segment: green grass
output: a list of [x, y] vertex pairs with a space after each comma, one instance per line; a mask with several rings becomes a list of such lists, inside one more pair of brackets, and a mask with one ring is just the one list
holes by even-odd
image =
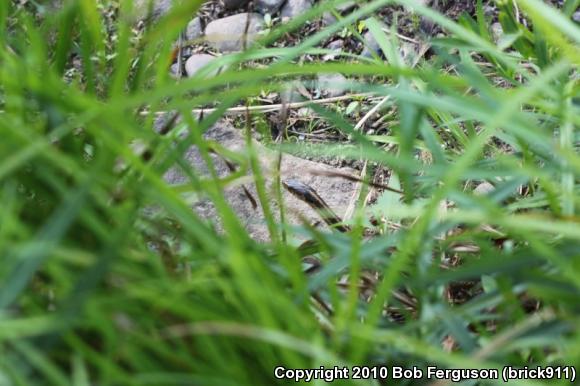
[[[255, 48], [219, 59], [231, 67], [216, 78], [173, 80], [167, 75], [172, 44], [200, 2], [185, 2], [135, 40], [127, 1], [117, 17], [106, 19], [95, 1], [70, 1], [62, 10], [41, 14], [33, 1], [25, 6], [0, 1], [0, 385], [258, 385], [294, 383], [274, 379], [274, 367], [311, 368], [354, 365], [459, 368], [501, 368], [505, 366], [580, 366], [580, 158], [578, 154], [580, 29], [570, 18], [580, 2], [568, 0], [560, 11], [535, 0], [517, 0], [517, 13], [510, 2], [498, 2], [505, 36], [496, 46], [479, 0], [475, 19], [465, 15], [455, 22], [415, 1], [367, 1], [353, 13], [290, 48]], [[276, 196], [267, 191], [252, 148], [233, 157], [244, 169], [253, 171], [273, 242], [265, 244], [254, 243], [222, 194], [228, 181], [202, 174], [191, 165], [179, 164], [191, 183], [177, 189], [166, 184], [162, 177], [190, 145], [197, 145], [207, 160], [211, 146], [201, 134], [221, 118], [229, 107], [247, 103], [262, 90], [279, 90], [281, 81], [336, 71], [353, 78], [352, 90], [390, 97], [391, 131], [378, 135], [353, 130], [355, 122], [329, 107], [311, 106], [315, 113], [351, 141], [346, 143], [303, 146], [288, 141], [280, 150], [367, 160], [391, 171], [390, 185], [400, 184], [404, 197], [386, 191], [368, 210], [396, 227], [384, 226], [380, 235], [362, 239], [363, 209], [355, 215], [349, 234], [286, 226], [275, 221]], [[414, 67], [399, 55], [400, 42], [382, 30], [374, 12], [389, 3], [405, 4], [442, 27], [447, 35], [431, 40], [433, 56]], [[295, 65], [295, 61], [333, 33], [356, 28], [363, 19], [388, 58], [356, 61], [343, 55], [338, 62]], [[180, 113], [189, 134], [178, 141], [174, 131], [162, 137], [153, 131], [153, 115], [141, 115], [142, 111], [173, 110]], [[305, 275], [292, 232], [301, 232], [318, 241], [309, 252], [326, 264], [315, 275]], [[208, 197], [217, 209], [223, 228], [222, 234], [189, 208], [191, 199]], [[328, 8], [331, 2], [323, 2], [311, 12], [263, 38], [265, 46]], [[369, 300], [358, 295], [359, 280], [365, 269], [379, 274]], [[430, 380], [350, 380], [333, 384], [428, 384]], [[187, 111], [218, 101], [217, 111], [197, 122]], [[403, 288], [415, 298], [416, 306], [408, 310], [392, 293]], [[136, 140], [148, 145], [150, 157], [135, 155], [131, 146]], [[569, 380], [519, 380], [512, 384], [569, 384]], [[473, 188], [486, 180], [496, 188], [485, 195], [474, 195]], [[251, 68], [252, 60], [276, 59], [264, 69]], [[336, 282], [348, 273], [346, 290]], [[403, 322], [393, 321], [394, 309]]]

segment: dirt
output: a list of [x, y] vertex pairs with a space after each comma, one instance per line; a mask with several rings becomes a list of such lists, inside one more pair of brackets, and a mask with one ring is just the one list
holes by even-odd
[[[312, 187], [341, 218], [357, 192], [357, 184], [350, 181], [311, 174], [310, 170], [327, 171], [336, 171], [356, 175], [356, 170], [349, 168], [337, 168], [317, 162], [302, 159], [288, 154], [283, 154], [280, 170], [281, 180], [296, 179]], [[224, 197], [255, 240], [264, 242], [270, 239], [261, 207], [253, 208], [252, 203], [245, 193], [242, 186], [236, 185], [225, 188]], [[322, 228], [326, 227], [316, 212], [305, 203], [283, 189], [282, 196], [287, 223], [291, 225], [301, 225], [304, 221]], [[204, 137], [218, 143], [225, 148], [242, 154], [247, 153], [243, 132], [226, 123], [220, 123], [208, 130]], [[270, 204], [273, 209], [275, 219], [279, 221], [279, 210], [275, 199], [276, 193], [273, 187], [277, 154], [253, 140], [253, 145], [257, 152], [266, 181]], [[201, 176], [209, 176], [210, 172], [197, 147], [191, 146], [183, 157], [196, 173]], [[215, 206], [209, 199], [203, 199], [192, 206], [199, 215], [209, 221], [216, 221], [217, 228], [223, 231]], [[188, 184], [188, 179], [178, 168], [173, 168], [165, 176], [166, 181], [173, 185]], [[222, 156], [211, 155], [218, 177], [223, 178], [232, 173]], [[253, 180], [244, 184], [255, 200], [259, 201]], [[306, 238], [295, 234], [296, 239], [300, 240]]]

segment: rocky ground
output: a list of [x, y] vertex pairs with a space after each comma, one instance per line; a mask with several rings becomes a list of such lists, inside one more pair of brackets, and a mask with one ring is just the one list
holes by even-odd
[[[214, 0], [205, 2], [192, 18], [184, 32], [180, 46], [181, 59], [176, 54], [170, 71], [175, 78], [196, 76], [206, 66], [211, 67], [214, 59], [228, 53], [239, 51], [254, 44], [270, 30], [303, 14], [320, 3], [314, 0]], [[429, 58], [432, 54], [425, 46], [429, 39], [444, 35], [442, 30], [430, 21], [405, 10], [399, 6], [391, 5], [381, 9], [374, 15], [389, 29], [395, 26], [400, 44], [400, 53], [409, 65], [415, 64], [424, 57]], [[324, 40], [318, 48], [325, 51], [321, 55], [303, 54], [299, 63], [326, 62], [345, 60], [364, 61], [383, 57], [379, 44], [360, 22], [357, 29], [346, 28]], [[288, 84], [286, 90], [280, 93], [267, 91], [256, 97], [256, 102], [262, 105], [272, 105], [339, 97], [348, 92], [348, 79], [340, 73], [319, 75], [316, 79], [304, 79]], [[320, 120], [314, 119], [308, 108], [289, 109], [286, 117], [286, 138], [308, 143], [319, 142], [335, 142], [347, 139]], [[366, 2], [346, 1], [331, 12], [326, 12], [320, 17], [307, 20], [299, 30], [285, 34], [270, 45], [274, 47], [288, 47], [296, 45], [319, 30], [355, 10]], [[456, 20], [463, 14], [474, 15], [474, 1], [422, 0], [421, 2]], [[333, 104], [341, 113], [356, 121], [375, 105], [376, 101], [359, 101], [346, 98]], [[153, 0], [151, 8], [147, 8], [148, 0], [138, 0], [138, 13], [145, 15], [150, 9], [154, 20], [171, 10], [172, 0]], [[387, 125], [378, 113], [365, 121], [361, 129], [368, 134], [378, 134], [386, 132]], [[502, 36], [502, 28], [496, 18], [497, 10], [494, 1], [483, 1], [486, 17], [493, 21], [491, 28], [497, 40]], [[272, 137], [277, 138], [280, 133], [276, 132], [278, 115], [266, 114], [267, 123], [273, 130]], [[267, 60], [255, 61], [256, 66], [269, 64]], [[214, 68], [207, 75], [218, 73], [220, 68]], [[551, 1], [554, 5], [561, 6], [564, 1]]]
[[[170, 70], [174, 78], [215, 75], [221, 70], [211, 63], [222, 55], [243, 50], [260, 42], [260, 38], [273, 28], [298, 17], [317, 5], [315, 0], [222, 0], [205, 2], [188, 24], [176, 46], [174, 61]], [[373, 114], [367, 114], [380, 100], [374, 99], [339, 98], [349, 93], [346, 76], [337, 73], [319, 75], [316, 79], [293, 80], [283, 92], [267, 92], [255, 98], [256, 104], [263, 106], [286, 106], [305, 101], [331, 99], [335, 108], [367, 134], [384, 134], [388, 132], [388, 122], [379, 109]], [[281, 168], [282, 178], [300, 177], [315, 188], [341, 216], [350, 211], [357, 200], [360, 186], [356, 183], [309, 175], [303, 171], [314, 170], [335, 171], [355, 175], [363, 167], [361, 163], [333, 158], [313, 159], [309, 156], [297, 154], [307, 159], [284, 154]], [[288, 109], [282, 134], [280, 128], [280, 108], [254, 118], [253, 126], [262, 124], [271, 129], [269, 135], [273, 141], [298, 141], [307, 145], [318, 142], [348, 142], [349, 138], [335, 130], [306, 107]], [[434, 37], [443, 35], [443, 31], [429, 21], [398, 6], [386, 6], [375, 15], [386, 27], [396, 26], [402, 56], [411, 67], [431, 55], [427, 42]], [[319, 48], [326, 50], [320, 55], [304, 54], [299, 61], [305, 63], [343, 59], [345, 55], [352, 55], [350, 60], [363, 61], [384, 57], [377, 42], [361, 23], [359, 30], [345, 29], [327, 38]], [[365, 2], [348, 1], [319, 17], [306, 21], [298, 31], [284, 35], [271, 45], [277, 47], [293, 46], [356, 9]], [[240, 185], [226, 191], [227, 199], [247, 226], [253, 237], [259, 240], [267, 240], [268, 233], [260, 210], [256, 210]], [[233, 127], [245, 127], [240, 118], [227, 117], [206, 135], [229, 149], [236, 150], [244, 146], [243, 136]], [[475, 1], [422, 0], [423, 3], [454, 19], [465, 13], [473, 15]], [[323, 226], [314, 212], [285, 191], [284, 200], [290, 213], [290, 224], [305, 221]], [[172, 0], [138, 0], [136, 9], [143, 19], [153, 22], [171, 10]], [[272, 164], [273, 157], [265, 147], [256, 142], [271, 188], [275, 173], [266, 166]], [[207, 200], [194, 205], [195, 210], [208, 219], [215, 218], [215, 210]], [[187, 161], [194, 165], [196, 170], [205, 170], [196, 148], [191, 148], [186, 155]], [[166, 177], [171, 184], [186, 183], [185, 177], [173, 169]], [[493, 1], [483, 1], [486, 15], [493, 21], [497, 11]], [[220, 177], [232, 172], [217, 155], [215, 160]], [[501, 26], [496, 20], [491, 28], [498, 40], [502, 34]], [[375, 174], [375, 179], [388, 180], [388, 172], [379, 170]], [[257, 66], [269, 64], [266, 60], [255, 62]], [[256, 191], [249, 184], [249, 192], [255, 197]], [[212, 71], [201, 73], [204, 68]]]
[[[213, 63], [220, 56], [243, 50], [261, 42], [261, 38], [274, 28], [298, 18], [320, 4], [318, 0], [211, 0], [205, 2], [191, 18], [175, 47], [173, 61], [169, 71], [174, 78], [212, 76], [222, 70]], [[267, 135], [267, 142], [280, 142], [287, 141], [303, 143], [305, 148], [316, 143], [348, 143], [351, 139], [318, 117], [307, 107], [294, 105], [307, 101], [328, 102], [360, 131], [367, 134], [389, 134], [389, 113], [377, 108], [380, 98], [356, 98], [348, 88], [348, 79], [341, 73], [320, 74], [316, 79], [298, 79], [290, 82], [282, 92], [265, 90], [250, 101], [268, 113], [253, 115], [252, 127], [265, 126], [269, 132], [253, 133], [258, 140]], [[395, 5], [382, 7], [374, 16], [388, 29], [395, 28], [399, 42], [400, 54], [410, 67], [432, 56], [428, 43], [431, 38], [444, 35], [444, 31], [428, 20]], [[318, 47], [320, 54], [305, 53], [299, 58], [300, 63], [343, 61], [367, 61], [384, 58], [377, 42], [362, 22], [354, 28], [345, 28], [323, 40]], [[347, 1], [320, 16], [306, 20], [298, 30], [284, 34], [277, 40], [270, 43], [270, 47], [292, 47], [364, 5], [365, 1]], [[305, 170], [331, 170], [353, 174], [359, 174], [364, 165], [360, 162], [333, 157], [313, 158], [307, 151], [302, 154], [284, 155], [282, 169], [283, 177], [292, 177]], [[350, 182], [338, 181], [318, 176], [303, 175], [304, 181], [310, 183], [341, 216], [352, 210], [360, 185]], [[267, 232], [263, 222], [239, 186], [228, 192], [228, 198], [255, 238], [261, 240], [267, 239]], [[135, 0], [135, 9], [138, 22], [135, 28], [136, 42], [142, 32], [169, 12], [174, 4], [175, 0]], [[244, 143], [241, 133], [232, 128], [246, 126], [240, 115], [228, 115], [208, 133], [209, 137], [232, 149], [240, 148]], [[476, 1], [420, 0], [455, 21], [463, 14], [473, 15]], [[304, 204], [285, 194], [285, 199], [294, 215], [292, 223], [298, 223], [301, 217], [314, 224], [317, 216]], [[502, 27], [497, 21], [495, 1], [483, 1], [485, 15], [492, 21], [491, 29], [496, 39], [501, 39]], [[118, 17], [119, 1], [112, 0], [99, 3], [105, 18], [112, 20]], [[195, 149], [190, 149], [186, 159], [199, 170], [204, 168]], [[196, 204], [196, 209], [207, 218], [213, 218], [213, 209], [208, 202]], [[172, 170], [166, 177], [169, 182], [175, 184], [184, 182], [184, 177]], [[60, 1], [56, 0], [38, 8], [39, 14], [47, 14], [51, 7], [59, 7]], [[381, 182], [388, 180], [389, 172], [378, 168], [373, 177]], [[256, 142], [261, 158], [271, 161], [267, 148]], [[226, 165], [216, 157], [219, 175], [225, 175], [230, 172]], [[245, 62], [244, 66], [266, 66], [269, 59]], [[37, 3], [19, 0], [19, 7], [35, 7]], [[72, 58], [70, 72], [72, 78], [78, 62]], [[553, 5], [562, 7], [564, 1], [549, 1]], [[580, 22], [580, 12], [576, 12], [574, 19]], [[110, 30], [111, 48], [114, 33]]]

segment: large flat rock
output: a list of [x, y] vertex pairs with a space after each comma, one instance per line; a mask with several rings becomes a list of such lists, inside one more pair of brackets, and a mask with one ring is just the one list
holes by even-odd
[[[343, 173], [355, 174], [355, 170], [348, 168], [334, 168], [328, 165], [306, 160], [287, 154], [283, 154], [281, 166], [281, 172], [282, 180], [289, 179], [296, 179], [311, 186], [339, 216], [343, 216], [357, 188], [355, 183], [341, 179], [312, 175], [309, 170], [328, 171], [339, 171]], [[253, 239], [265, 242], [269, 240], [269, 236], [261, 207], [254, 209], [239, 183], [224, 190], [225, 198], [247, 229]], [[305, 203], [283, 189], [282, 193], [285, 209], [287, 224], [300, 225], [303, 220], [322, 228], [327, 228], [317, 214]], [[205, 138], [218, 142], [227, 149], [243, 154], [247, 154], [243, 132], [227, 124], [220, 123], [207, 131]], [[254, 142], [267, 183], [269, 201], [277, 217], [278, 209], [273, 188], [274, 176], [274, 167], [277, 157], [275, 153], [258, 143]], [[217, 228], [221, 229], [219, 217], [212, 202], [206, 198], [193, 204], [193, 208], [199, 215], [208, 220], [215, 221]], [[187, 151], [184, 157], [197, 175], [209, 176], [209, 172], [196, 147], [192, 146]], [[168, 171], [165, 177], [166, 181], [171, 184], [185, 184], [189, 181], [177, 167]], [[217, 172], [220, 177], [225, 177], [231, 173], [227, 165], [221, 157], [212, 155]], [[258, 202], [253, 179], [249, 179], [244, 185]]]
[[240, 51], [245, 47], [249, 47], [258, 37], [259, 32], [263, 29], [264, 21], [262, 15], [255, 13], [240, 13], [211, 21], [207, 26], [205, 32], [207, 42], [220, 52], [227, 52]]

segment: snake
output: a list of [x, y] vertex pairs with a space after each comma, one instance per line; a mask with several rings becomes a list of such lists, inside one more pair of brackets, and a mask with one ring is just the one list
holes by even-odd
[[312, 187], [295, 179], [289, 179], [282, 181], [282, 185], [292, 194], [306, 203], [319, 214], [325, 223], [343, 233], [348, 232], [351, 230], [349, 226], [344, 224], [342, 220], [317, 193]]

